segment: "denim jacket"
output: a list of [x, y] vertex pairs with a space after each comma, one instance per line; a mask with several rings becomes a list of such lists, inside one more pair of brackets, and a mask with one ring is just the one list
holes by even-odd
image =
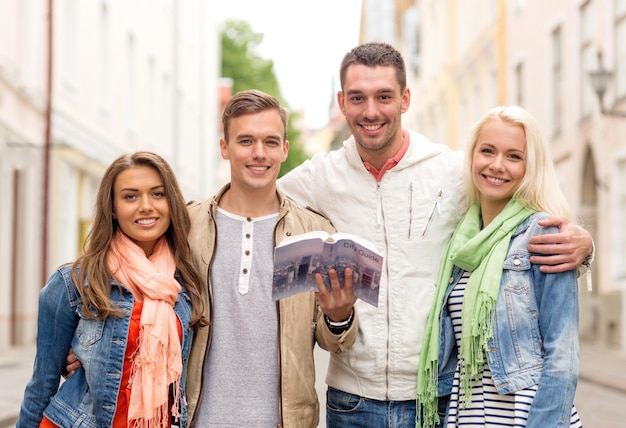
[[[576, 270], [555, 274], [545, 274], [540, 271], [540, 265], [531, 264], [527, 246], [532, 236], [548, 233], [556, 233], [556, 227], [545, 228], [538, 225], [538, 221], [547, 217], [546, 213], [535, 213], [521, 223], [513, 234], [504, 263], [500, 289], [495, 309], [494, 333], [488, 344], [487, 360], [496, 388], [500, 394], [507, 394], [535, 385], [539, 386], [528, 416], [528, 427], [554, 427], [569, 426], [578, 375], [579, 354], [578, 335], [578, 290]], [[450, 394], [458, 359], [456, 342], [450, 315], [446, 303], [449, 295], [464, 271], [455, 266], [447, 289], [441, 316], [438, 393], [442, 397]]]
[[[121, 294], [114, 281], [110, 298], [127, 314], [120, 318], [112, 316], [104, 320], [86, 319], [82, 313], [82, 303], [76, 287], [70, 277], [70, 265], [64, 265], [55, 272], [41, 291], [39, 301], [37, 348], [32, 378], [27, 385], [16, 428], [37, 428], [44, 415], [59, 427], [84, 427], [95, 428], [110, 427], [115, 413], [121, 380], [130, 320], [134, 300], [131, 292], [123, 287]], [[187, 417], [186, 400], [184, 395], [187, 364], [193, 334], [190, 327], [191, 303], [188, 293], [183, 287], [174, 308], [182, 327], [183, 337], [182, 347], [183, 369], [180, 385], [180, 402], [181, 426], [185, 426]], [[60, 376], [71, 346], [82, 366], [59, 387]]]

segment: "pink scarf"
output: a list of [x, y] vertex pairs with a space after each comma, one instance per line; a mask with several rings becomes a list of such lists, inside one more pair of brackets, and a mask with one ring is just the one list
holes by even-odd
[[114, 237], [107, 255], [108, 266], [116, 280], [131, 292], [137, 301], [144, 301], [141, 316], [138, 348], [133, 357], [133, 366], [130, 379], [131, 391], [128, 415], [129, 426], [144, 428], [169, 427], [168, 397], [169, 385], [174, 384], [174, 400], [171, 413], [178, 418], [179, 386], [182, 369], [181, 346], [178, 331], [176, 315], [173, 308], [181, 288], [180, 284], [174, 279], [175, 261], [165, 238], [159, 239], [151, 256], [147, 258], [143, 250], [119, 230]]

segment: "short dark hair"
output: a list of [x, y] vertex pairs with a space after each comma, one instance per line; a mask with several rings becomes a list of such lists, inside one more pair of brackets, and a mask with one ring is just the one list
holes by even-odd
[[258, 113], [268, 110], [275, 110], [279, 113], [284, 129], [283, 139], [286, 139], [286, 135], [288, 116], [287, 110], [281, 106], [279, 101], [274, 97], [264, 92], [257, 90], [245, 90], [237, 93], [227, 103], [222, 114], [222, 123], [224, 136], [224, 140], [228, 143], [228, 128], [231, 120], [246, 114]]
[[406, 69], [403, 57], [394, 47], [386, 43], [378, 42], [368, 42], [360, 45], [354, 48], [345, 55], [341, 63], [340, 70], [340, 82], [343, 90], [348, 67], [352, 65], [358, 64], [370, 67], [381, 66], [393, 66], [396, 71], [396, 76], [402, 91], [406, 88]]

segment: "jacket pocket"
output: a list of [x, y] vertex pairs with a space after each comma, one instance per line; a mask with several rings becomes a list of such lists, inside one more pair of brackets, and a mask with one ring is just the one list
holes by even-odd
[[85, 347], [89, 347], [101, 339], [102, 337], [105, 321], [98, 319], [86, 319], [80, 310], [78, 312], [80, 319], [77, 326], [76, 335], [80, 344]]
[[540, 364], [542, 345], [538, 319], [538, 309], [530, 277], [531, 265], [529, 258], [529, 253], [525, 250], [511, 252], [505, 260], [503, 272], [501, 294], [496, 305], [496, 321], [498, 330], [499, 344], [505, 365], [510, 365], [508, 370], [530, 368]]

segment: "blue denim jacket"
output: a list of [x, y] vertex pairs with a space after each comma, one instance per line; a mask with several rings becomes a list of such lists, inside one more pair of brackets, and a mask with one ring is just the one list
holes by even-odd
[[[499, 294], [495, 310], [494, 335], [488, 343], [487, 359], [497, 391], [501, 394], [506, 394], [538, 384], [538, 390], [529, 412], [527, 427], [554, 427], [569, 426], [578, 375], [579, 354], [578, 335], [578, 290], [576, 270], [558, 274], [545, 274], [540, 271], [540, 265], [531, 264], [527, 246], [532, 236], [548, 233], [556, 233], [556, 227], [545, 228], [538, 225], [538, 221], [547, 217], [546, 213], [535, 213], [519, 225], [512, 237], [504, 264]], [[441, 316], [438, 393], [442, 397], [450, 394], [458, 359], [456, 343], [449, 311], [445, 302]], [[463, 273], [460, 268], [455, 267], [443, 301], [446, 302], [451, 291]]]
[[[55, 272], [41, 291], [39, 299], [37, 350], [32, 377], [27, 385], [16, 428], [38, 427], [43, 415], [60, 427], [86, 427], [95, 428], [110, 427], [115, 413], [121, 379], [130, 319], [133, 305], [133, 295], [123, 287], [121, 296], [117, 286], [112, 287], [111, 298], [127, 313], [123, 318], [109, 317], [105, 320], [86, 319], [82, 313], [82, 302], [75, 286], [70, 277], [70, 265], [64, 265]], [[190, 327], [191, 301], [184, 287], [174, 308], [182, 326], [183, 338], [182, 346], [183, 370], [180, 386], [180, 426], [185, 426], [187, 418], [186, 400], [184, 395], [187, 364], [192, 338], [192, 331]], [[71, 346], [81, 362], [81, 367], [59, 387], [60, 375]]]

